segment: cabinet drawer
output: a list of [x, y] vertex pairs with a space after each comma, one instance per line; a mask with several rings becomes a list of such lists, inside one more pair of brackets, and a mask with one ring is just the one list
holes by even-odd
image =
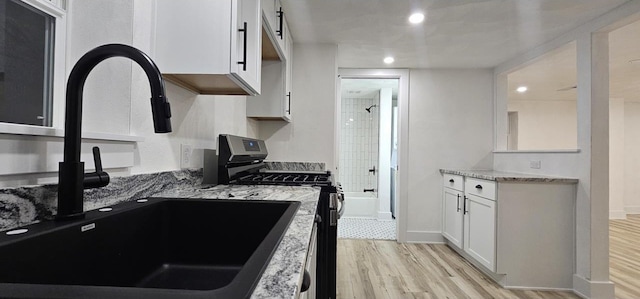
[[485, 180], [472, 178], [467, 177], [465, 182], [464, 189], [466, 193], [475, 195], [492, 200], [496, 201], [496, 182], [494, 181]]
[[446, 187], [461, 191], [463, 191], [464, 183], [463, 176], [457, 175], [447, 174], [443, 174], [443, 186]]

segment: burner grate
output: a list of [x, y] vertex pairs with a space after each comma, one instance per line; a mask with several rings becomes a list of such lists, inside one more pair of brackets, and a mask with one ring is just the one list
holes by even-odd
[[281, 184], [285, 185], [289, 184], [293, 185], [308, 184], [310, 185], [315, 184], [325, 184], [330, 183], [330, 174], [306, 174], [288, 173], [286, 174], [252, 174], [242, 177], [237, 180], [238, 183], [251, 184]]

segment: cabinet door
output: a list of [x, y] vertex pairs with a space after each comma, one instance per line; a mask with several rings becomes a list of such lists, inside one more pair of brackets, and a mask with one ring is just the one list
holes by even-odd
[[275, 0], [275, 8], [276, 12], [275, 25], [273, 29], [276, 34], [275, 34], [277, 46], [282, 50], [282, 53], [286, 53], [286, 47], [285, 40], [287, 32], [286, 23], [286, 19], [284, 10], [279, 0]]
[[261, 54], [261, 45], [262, 21], [260, 0], [233, 0], [232, 11], [232, 26], [231, 55], [230, 71], [234, 79], [242, 82], [251, 87], [256, 94], [260, 94]]
[[443, 217], [443, 236], [448, 239], [451, 243], [459, 248], [462, 248], [463, 232], [463, 211], [462, 211], [464, 198], [462, 192], [445, 187], [443, 191], [443, 211], [444, 209]]
[[237, 36], [231, 32], [237, 32], [237, 27], [231, 25], [234, 18], [230, 13], [234, 4], [230, 1], [210, 1], [206, 0], [194, 1], [156, 0], [155, 31], [155, 49], [153, 58], [163, 75], [168, 74], [222, 74], [227, 75], [231, 69], [230, 62], [231, 37]]
[[275, 32], [276, 20], [276, 9], [275, 4], [276, 6], [275, 0], [261, 0], [262, 9], [263, 13], [263, 17], [266, 21], [266, 23], [268, 27], [268, 29]]
[[285, 73], [286, 61], [264, 61], [261, 69], [263, 85], [261, 94], [256, 96], [247, 97], [246, 104], [246, 116], [252, 118], [274, 120], [287, 120], [285, 117], [285, 108], [283, 103], [286, 103], [285, 89]]
[[464, 250], [477, 261], [492, 271], [495, 271], [496, 241], [496, 216], [495, 201], [483, 198], [475, 195], [467, 194], [466, 203], [464, 214]]
[[[292, 77], [293, 55], [293, 42], [291, 36], [286, 29], [285, 36], [285, 42], [286, 56], [285, 83], [285, 101], [284, 105], [285, 109], [285, 114], [284, 115], [286, 119], [291, 120], [292, 111], [291, 106], [292, 96]], [[287, 23], [284, 23], [284, 28], [288, 29]]]

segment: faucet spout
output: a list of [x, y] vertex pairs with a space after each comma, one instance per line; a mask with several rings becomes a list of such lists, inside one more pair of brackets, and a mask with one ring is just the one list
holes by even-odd
[[65, 129], [63, 162], [59, 162], [58, 213], [56, 219], [72, 219], [84, 217], [83, 204], [83, 183], [85, 179], [84, 168], [84, 163], [80, 161], [83, 90], [86, 79], [95, 66], [105, 59], [113, 57], [126, 57], [140, 65], [146, 74], [151, 88], [151, 103], [155, 133], [166, 133], [172, 131], [170, 119], [171, 115], [170, 106], [165, 96], [164, 81], [158, 68], [148, 55], [137, 49], [126, 45], [118, 44], [108, 44], [93, 49], [80, 58], [72, 70], [67, 83], [65, 117]]

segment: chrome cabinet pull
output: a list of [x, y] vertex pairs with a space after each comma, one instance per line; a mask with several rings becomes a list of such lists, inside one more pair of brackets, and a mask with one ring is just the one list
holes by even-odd
[[467, 203], [468, 197], [464, 196], [463, 208], [464, 209], [463, 214], [463, 215], [468, 213], [467, 207]]

